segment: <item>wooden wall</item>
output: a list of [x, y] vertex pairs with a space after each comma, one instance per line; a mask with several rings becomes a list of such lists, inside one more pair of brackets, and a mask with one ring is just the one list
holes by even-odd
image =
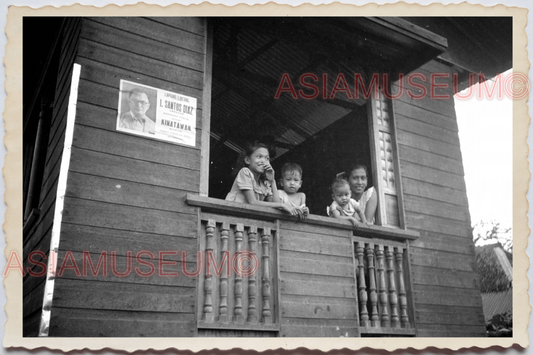
[[[411, 244], [411, 269], [418, 335], [422, 337], [469, 336], [485, 336], [484, 324], [478, 278], [475, 272], [474, 251], [458, 131], [453, 98], [446, 100], [429, 98], [429, 93], [422, 99], [414, 100], [405, 95], [394, 103], [395, 115], [407, 228], [420, 232], [420, 238]], [[434, 61], [427, 64], [417, 71], [428, 78], [431, 73], [450, 73], [450, 68]], [[437, 94], [453, 94], [451, 89], [438, 89]], [[446, 80], [439, 77], [438, 82], [442, 84]], [[423, 86], [428, 87], [429, 78]]]
[[[47, 258], [43, 260], [36, 255], [32, 256], [34, 261], [30, 266], [28, 258], [32, 251], [41, 251], [48, 257], [56, 198], [57, 182], [63, 149], [67, 110], [73, 64], [77, 51], [80, 27], [80, 20], [72, 18], [66, 21], [61, 36], [60, 62], [57, 77], [53, 112], [43, 179], [39, 208], [40, 212], [40, 217], [35, 224], [29, 231], [24, 243], [24, 270], [32, 265], [33, 273], [42, 273], [42, 266], [35, 265], [35, 261], [47, 264]], [[41, 316], [45, 282], [46, 276], [36, 277], [26, 274], [23, 281], [23, 325], [23, 336], [37, 336]]]
[[282, 220], [280, 220], [279, 245], [280, 294], [281, 310], [281, 324], [280, 337], [351, 337], [358, 336], [358, 324], [353, 255], [353, 247], [351, 243], [352, 231]]
[[[188, 270], [196, 269], [197, 229], [197, 210], [185, 204], [184, 197], [187, 193], [199, 194], [200, 147], [206, 23], [204, 19], [196, 18], [83, 18], [76, 62], [82, 65], [73, 145], [61, 235], [59, 264], [69, 256], [65, 251], [70, 251], [82, 270], [82, 252], [88, 251], [95, 266], [102, 252], [107, 252], [107, 275], [77, 277], [72, 269], [55, 281], [50, 336], [192, 336], [196, 334], [195, 317], [196, 280], [182, 276], [180, 255], [168, 255], [162, 258], [171, 265], [164, 266], [166, 272], [178, 271], [178, 277], [159, 277], [160, 251], [187, 251], [189, 256], [186, 261]], [[120, 79], [126, 80], [194, 97], [198, 99], [196, 147], [187, 147], [116, 131]], [[154, 257], [144, 253], [143, 260], [156, 266], [154, 276], [141, 277], [134, 271], [137, 266], [144, 274], [150, 271], [149, 267], [141, 265], [135, 257], [140, 250], [152, 252]], [[113, 264], [119, 273], [126, 271], [129, 264], [133, 267], [127, 277], [113, 276]], [[116, 252], [114, 264], [110, 254]]]

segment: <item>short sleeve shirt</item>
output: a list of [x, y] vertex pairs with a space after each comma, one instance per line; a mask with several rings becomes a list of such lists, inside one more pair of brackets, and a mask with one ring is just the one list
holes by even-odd
[[[356, 200], [352, 199], [350, 199], [349, 203], [346, 204], [342, 209], [342, 215], [347, 216], [354, 217], [358, 220], [360, 220], [359, 216], [356, 212], [356, 208], [359, 208], [359, 204]], [[338, 205], [336, 201], [333, 201], [330, 207], [330, 210], [337, 210]]]
[[256, 200], [260, 201], [264, 201], [268, 196], [272, 195], [272, 190], [269, 181], [262, 181], [258, 184], [255, 179], [253, 173], [249, 169], [245, 167], [240, 170], [234, 182], [230, 191], [224, 200], [238, 202], [247, 203], [247, 200], [243, 192], [243, 191], [248, 190], [253, 190], [255, 195]]

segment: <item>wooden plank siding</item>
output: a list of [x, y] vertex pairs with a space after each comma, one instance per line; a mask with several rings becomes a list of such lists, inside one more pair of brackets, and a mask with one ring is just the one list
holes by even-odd
[[474, 252], [460, 147], [451, 84], [451, 70], [446, 66], [434, 61], [416, 71], [428, 78], [425, 82], [416, 82], [429, 89], [429, 76], [431, 72], [449, 73], [449, 79], [438, 78], [439, 83], [448, 82], [449, 88], [439, 89], [438, 95], [448, 94], [452, 96], [449, 100], [429, 98], [429, 93], [422, 99], [412, 99], [405, 95], [394, 103], [407, 228], [420, 232], [420, 238], [410, 243], [411, 279], [416, 313], [417, 335], [422, 337], [465, 336], [485, 336], [484, 327], [471, 324], [484, 324], [478, 278], [475, 272]]
[[[66, 109], [68, 101], [73, 64], [76, 53], [80, 30], [80, 19], [73, 18], [65, 21], [61, 34], [60, 60], [58, 69], [50, 132], [48, 138], [48, 146], [45, 163], [39, 207], [40, 213], [39, 218], [29, 231], [25, 239], [23, 249], [23, 265], [26, 272], [30, 267], [33, 272], [39, 273], [43, 270], [36, 262], [47, 264], [53, 220], [60, 161], [63, 149], [64, 133], [66, 122]], [[37, 277], [26, 274], [23, 280], [23, 336], [37, 336], [41, 317], [45, 282], [45, 276]], [[32, 252], [42, 251], [47, 257], [43, 260], [40, 256], [33, 254], [31, 264], [28, 258]]]
[[281, 314], [282, 318], [280, 337], [318, 337], [359, 336], [355, 279], [351, 238], [351, 231], [299, 223], [290, 221], [280, 220], [280, 253], [279, 257]]
[[[64, 271], [55, 284], [50, 330], [50, 336], [196, 336], [196, 280], [183, 275], [181, 269], [196, 270], [197, 230], [198, 209], [185, 204], [186, 193], [199, 194], [201, 133], [205, 46], [205, 20], [200, 18], [83, 18], [75, 62], [81, 64], [81, 73], [71, 160], [65, 200], [58, 264]], [[195, 147], [179, 145], [116, 131], [120, 79], [195, 97], [198, 101]], [[179, 276], [160, 276], [161, 268], [166, 274], [175, 272]], [[97, 270], [98, 261], [104, 254], [105, 260]], [[92, 260], [93, 270], [88, 269], [87, 259]], [[187, 252], [187, 260], [182, 260], [181, 251]], [[81, 275], [77, 275], [74, 265], [78, 266]], [[108, 275], [103, 275], [104, 265]]]

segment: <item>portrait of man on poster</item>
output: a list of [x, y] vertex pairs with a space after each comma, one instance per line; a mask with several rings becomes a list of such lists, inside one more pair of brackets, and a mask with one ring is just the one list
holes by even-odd
[[127, 95], [127, 102], [130, 110], [120, 114], [118, 124], [120, 128], [142, 132], [146, 133], [155, 134], [155, 121], [146, 115], [150, 107], [150, 103], [148, 95], [145, 90], [137, 87], [131, 89]]

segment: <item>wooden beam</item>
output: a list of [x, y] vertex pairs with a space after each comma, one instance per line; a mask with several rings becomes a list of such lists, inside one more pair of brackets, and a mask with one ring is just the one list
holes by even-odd
[[[285, 220], [300, 221], [296, 216], [291, 216], [286, 213], [270, 207], [257, 206], [195, 195], [187, 194], [186, 201], [189, 205], [201, 207], [203, 211], [219, 213], [228, 215], [243, 216], [265, 220], [273, 221], [281, 219]], [[362, 226], [356, 229], [354, 233], [358, 236], [376, 238], [387, 239], [395, 241], [416, 240], [419, 236], [418, 232], [409, 230], [376, 226], [368, 227]], [[304, 221], [299, 222], [303, 224], [310, 224], [336, 228], [354, 230], [352, 223], [348, 221], [334, 218], [315, 215], [311, 215]]]

